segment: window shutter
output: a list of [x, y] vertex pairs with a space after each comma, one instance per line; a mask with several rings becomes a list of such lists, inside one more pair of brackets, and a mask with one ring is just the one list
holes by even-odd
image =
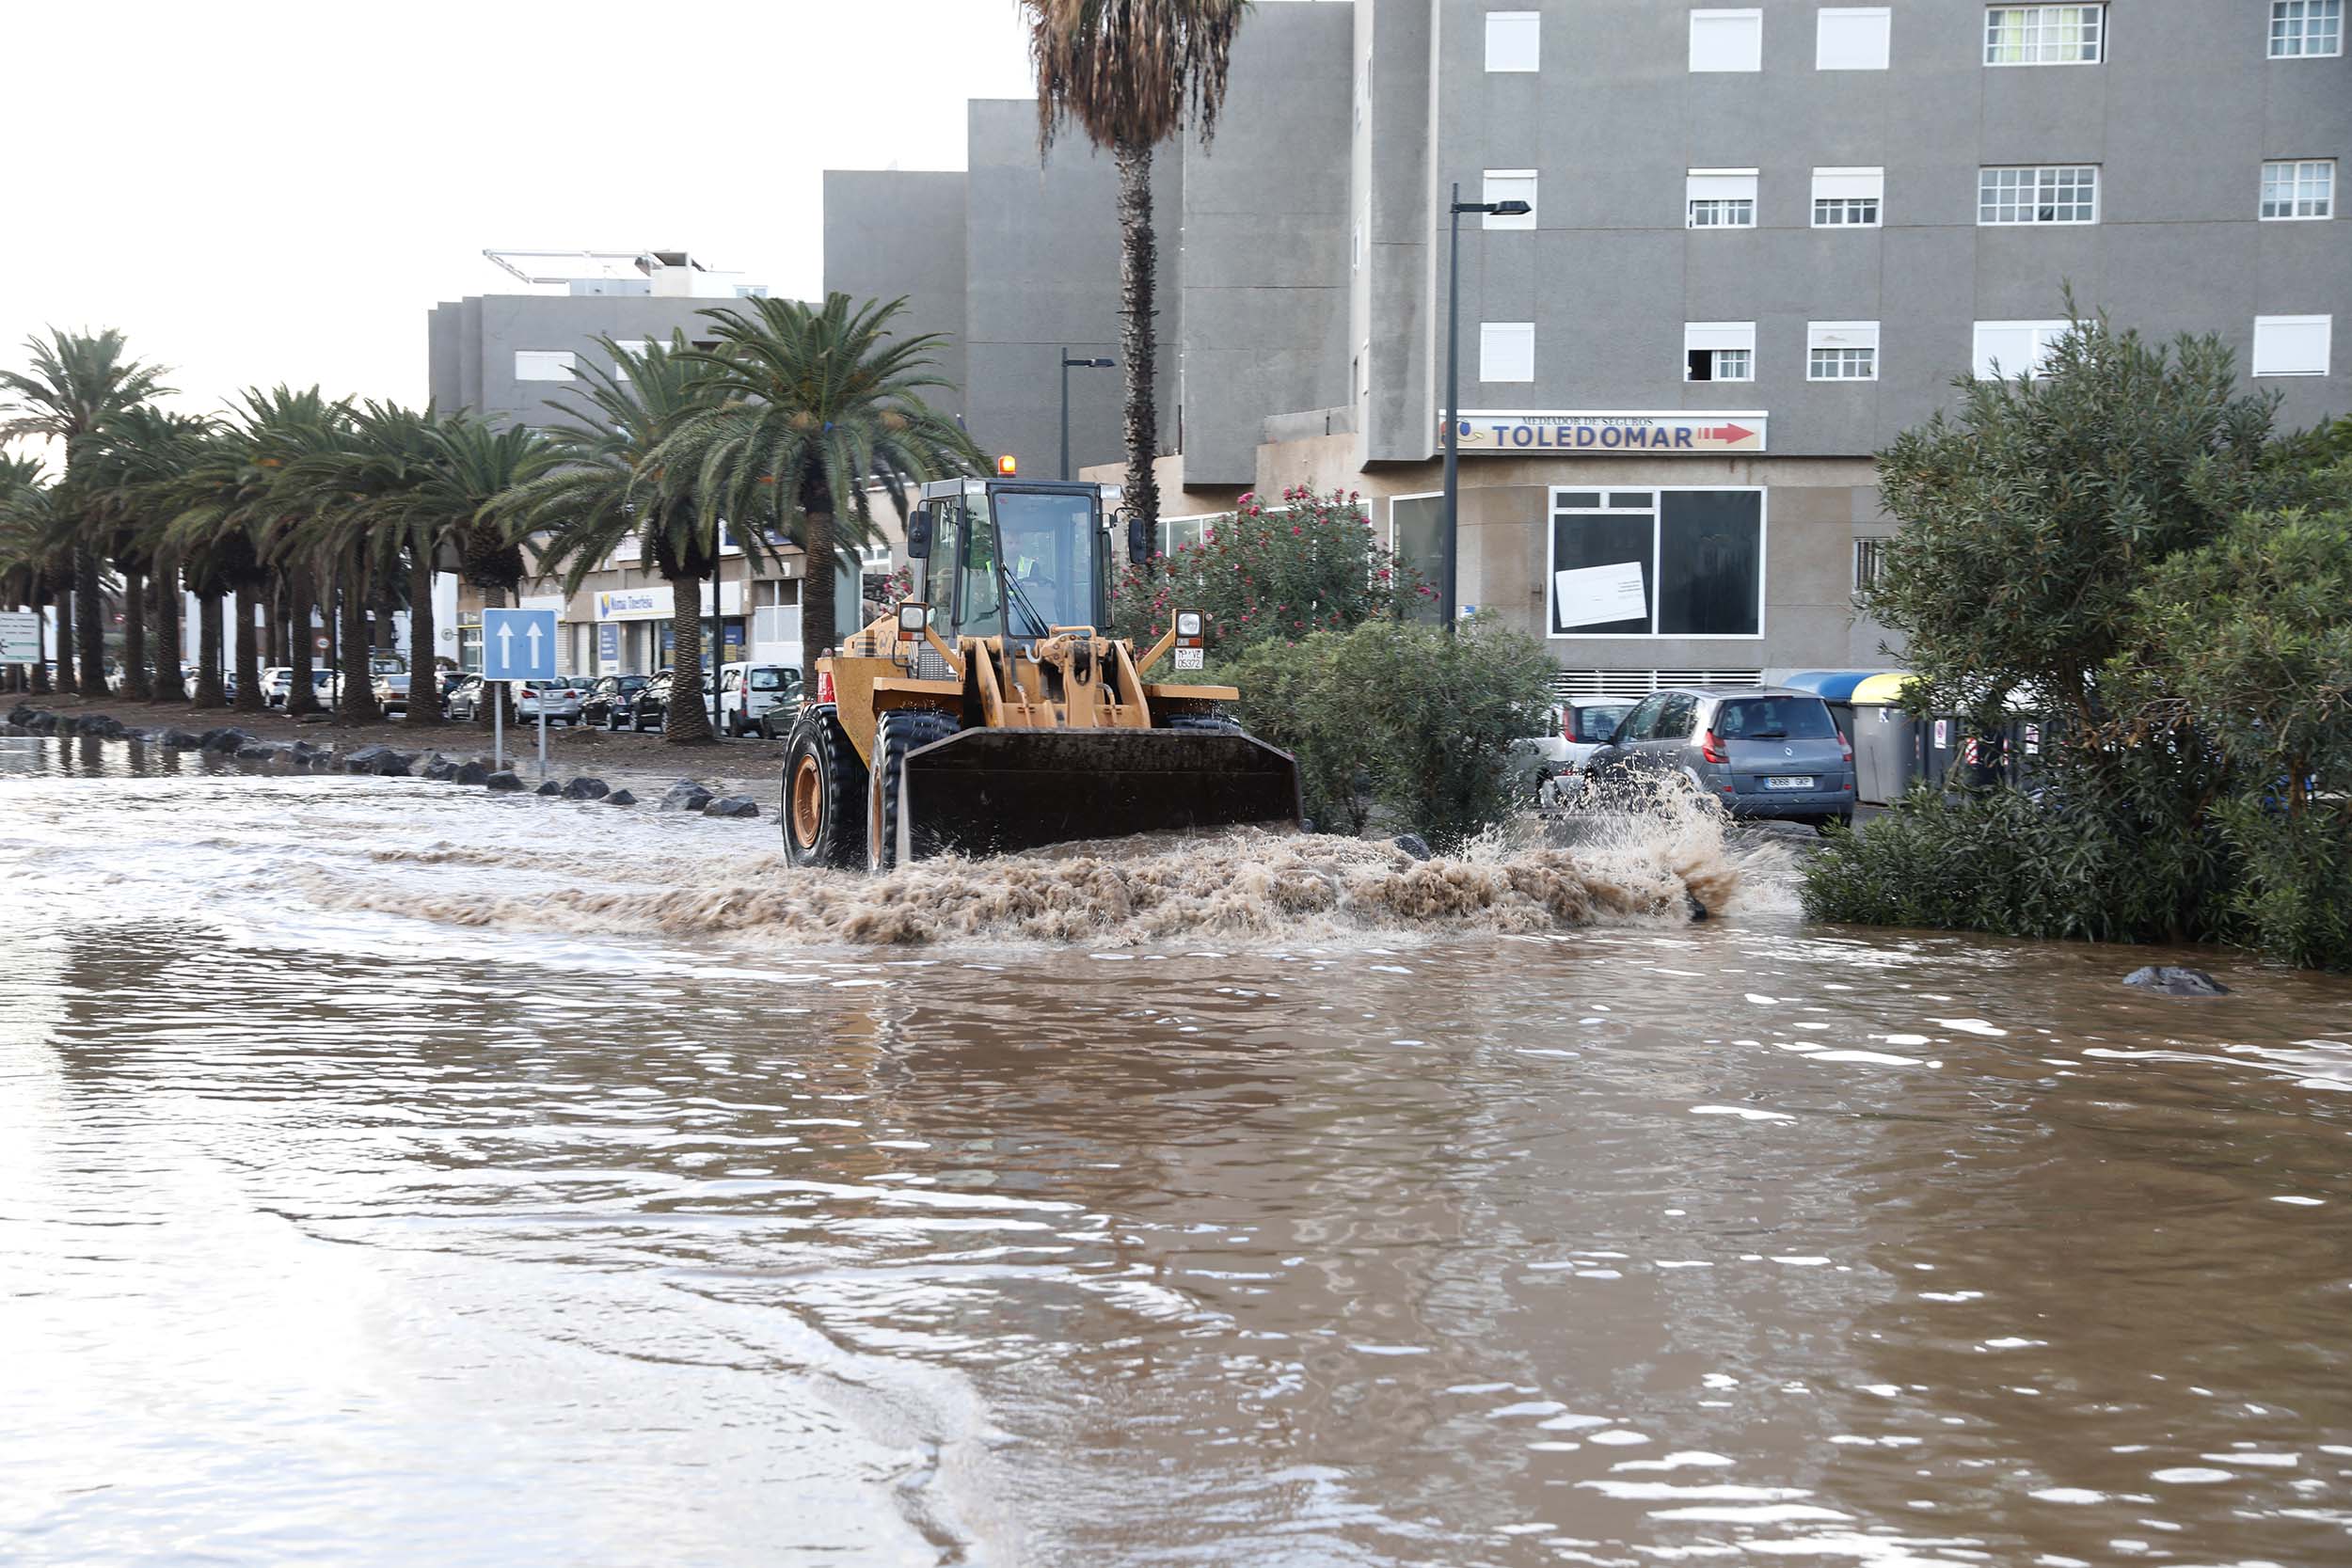
[[2251, 375], [2327, 375], [2331, 349], [2331, 316], [2259, 316], [2255, 319]]
[[1828, 8], [1819, 12], [1816, 69], [1820, 71], [1887, 70], [1890, 62], [1891, 8]]
[[1877, 167], [1819, 167], [1813, 170], [1812, 194], [1815, 199], [1883, 198], [1884, 182], [1883, 169]]

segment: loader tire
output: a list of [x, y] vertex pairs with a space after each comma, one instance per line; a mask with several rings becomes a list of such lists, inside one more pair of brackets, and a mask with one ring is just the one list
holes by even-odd
[[[874, 768], [868, 804], [867, 864], [870, 871], [890, 871], [897, 863], [898, 826], [905, 762], [908, 753], [957, 733], [961, 726], [950, 715], [928, 710], [901, 710], [883, 714], [878, 727]], [[918, 827], [909, 834], [912, 858], [921, 859], [936, 851], [937, 845]]]
[[866, 847], [865, 818], [861, 806], [867, 788], [866, 771], [839, 723], [833, 706], [806, 709], [788, 744], [783, 772], [782, 829], [787, 857], [802, 866], [854, 867], [863, 862]]

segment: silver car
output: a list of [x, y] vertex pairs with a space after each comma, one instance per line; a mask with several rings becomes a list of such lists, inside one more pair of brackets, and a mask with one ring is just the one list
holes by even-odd
[[1643, 701], [1619, 723], [1609, 741], [1597, 749], [1587, 768], [1598, 777], [1619, 769], [1638, 774], [1681, 773], [1703, 792], [1722, 801], [1734, 817], [1791, 819], [1823, 825], [1833, 821], [1851, 824], [1855, 801], [1853, 752], [1820, 695], [1787, 689], [1692, 687], [1664, 689]]
[[549, 723], [580, 724], [588, 684], [587, 680], [561, 677], [551, 680], [536, 680], [518, 683], [516, 694], [516, 714], [518, 720], [535, 722], [543, 715]]

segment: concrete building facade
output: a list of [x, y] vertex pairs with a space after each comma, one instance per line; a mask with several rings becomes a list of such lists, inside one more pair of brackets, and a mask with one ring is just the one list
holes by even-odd
[[[1463, 437], [1459, 596], [1548, 639], [1568, 689], [1628, 691], [1684, 676], [1889, 665], [1883, 629], [1854, 618], [1851, 594], [1886, 532], [1871, 453], [1955, 399], [1954, 378], [2031, 366], [2075, 305], [2154, 339], [2213, 332], [2233, 347], [2249, 387], [2279, 392], [2282, 426], [2309, 424], [2350, 409], [2352, 259], [2337, 181], [2352, 139], [2342, 0], [2130, 0], [2053, 5], [1954, 0], [1695, 7], [1672, 0], [1274, 0], [1243, 24], [1216, 144], [1170, 145], [1159, 156], [1165, 515], [1215, 515], [1242, 491], [1300, 483], [1360, 491], [1383, 537], [1435, 578], [1451, 201], [1529, 200], [1526, 217], [1464, 216], [1459, 285]], [[967, 344], [959, 406], [977, 439], [1042, 472], [1058, 434], [1054, 347], [1116, 352], [1117, 245], [1108, 159], [1063, 144], [1040, 166], [1033, 103], [974, 103], [969, 174], [829, 174], [826, 186], [826, 288], [909, 298], [914, 324]], [[1092, 371], [1073, 410], [1076, 461], [1112, 478], [1120, 456], [1117, 372]]]

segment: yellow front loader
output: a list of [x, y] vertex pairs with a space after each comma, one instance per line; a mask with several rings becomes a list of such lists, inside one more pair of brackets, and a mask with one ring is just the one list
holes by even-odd
[[[1180, 611], [1158, 644], [1138, 655], [1131, 642], [1105, 636], [1116, 547], [1099, 485], [974, 478], [929, 483], [909, 526], [908, 548], [917, 578], [915, 596], [817, 662], [816, 692], [792, 731], [784, 766], [783, 836], [797, 864], [884, 868], [936, 853], [986, 854], [1150, 831], [1299, 823], [1301, 799], [1295, 759], [1250, 736], [1217, 709], [1239, 696], [1232, 687], [1147, 681], [1163, 658], [1198, 670], [1204, 640], [1198, 611]], [[1128, 553], [1140, 559], [1144, 542], [1130, 531]]]

